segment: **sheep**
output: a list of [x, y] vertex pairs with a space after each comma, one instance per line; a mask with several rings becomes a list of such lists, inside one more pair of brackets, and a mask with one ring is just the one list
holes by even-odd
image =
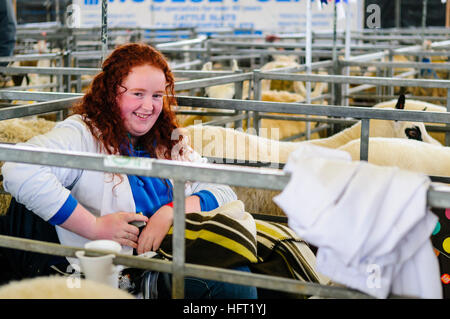
[[[369, 131], [369, 137], [387, 137], [410, 138], [414, 138], [415, 135], [421, 136], [421, 140], [424, 142], [437, 145], [443, 145], [430, 136], [426, 130], [425, 125], [420, 122], [414, 122], [414, 126], [411, 122], [400, 121], [400, 122], [383, 120], [371, 120]], [[360, 121], [352, 126], [342, 131], [327, 138], [318, 139], [306, 141], [304, 142], [324, 147], [333, 148], [337, 148], [353, 140], [360, 138], [361, 128], [361, 123]]]
[[[224, 158], [242, 161], [281, 163], [286, 163], [289, 154], [299, 146], [301, 142], [285, 142], [272, 139], [243, 132], [242, 130], [212, 126], [197, 125], [187, 127], [182, 129], [193, 149], [203, 156], [208, 157]], [[237, 195], [237, 198], [243, 202], [247, 211], [251, 213], [260, 213], [270, 215], [285, 216], [283, 212], [272, 200], [273, 197], [279, 194], [279, 191], [249, 188], [245, 187], [231, 186], [231, 187]]]
[[[262, 118], [259, 126], [266, 129], [269, 135], [266, 137], [273, 139], [284, 139], [288, 137], [300, 134], [306, 132], [306, 123], [303, 121], [292, 121], [286, 120], [266, 119]], [[304, 102], [304, 97], [300, 94], [284, 91], [270, 90], [268, 91], [263, 91], [261, 100], [271, 102], [282, 102], [287, 103], [300, 102]], [[186, 127], [192, 125], [197, 124], [196, 120], [199, 121], [206, 122], [211, 120], [214, 118], [205, 116], [200, 117], [198, 116], [191, 116], [182, 122], [182, 126]], [[312, 133], [309, 139], [315, 139], [321, 136], [317, 133]], [[276, 137], [271, 135], [274, 131], [275, 127], [278, 129]], [[247, 120], [243, 120], [243, 127], [247, 128]], [[293, 117], [304, 117], [304, 115], [290, 115]], [[272, 114], [286, 115], [287, 114], [273, 113], [269, 113]], [[305, 139], [303, 138], [299, 138], [298, 140]]]
[[[265, 80], [261, 80], [261, 101], [280, 102], [305, 102], [307, 94], [306, 88], [302, 81]], [[306, 123], [302, 121], [283, 121], [271, 119], [261, 119], [260, 127], [269, 129], [278, 127], [279, 131], [278, 139], [283, 139], [306, 132]], [[265, 64], [260, 71], [265, 71], [289, 67], [301, 67], [296, 61], [297, 56], [277, 55], [273, 55], [274, 60]], [[324, 93], [328, 87], [327, 83], [318, 82], [314, 86], [313, 90], [310, 95], [311, 99], [317, 97]], [[320, 137], [319, 133], [314, 133], [308, 138], [315, 139]], [[327, 104], [327, 101], [315, 101], [311, 103]], [[249, 91], [244, 88], [244, 93]], [[268, 138], [274, 138], [269, 135]], [[306, 138], [295, 139], [302, 140]], [[268, 130], [270, 135], [271, 130]]]
[[12, 281], [0, 287], [0, 299], [135, 299], [135, 297], [126, 291], [93, 281], [71, 276], [67, 277], [57, 276], [43, 276], [30, 279], [25, 279], [18, 281]]
[[[407, 99], [405, 103], [404, 110], [419, 111], [442, 112], [444, 113], [447, 112], [445, 107], [427, 102], [411, 99]], [[445, 145], [445, 132], [429, 132], [429, 135], [436, 140], [440, 142], [440, 144]], [[375, 105], [374, 107], [379, 108], [393, 108], [396, 102], [394, 99], [390, 101], [382, 102]], [[435, 123], [431, 123], [434, 125], [445, 126], [445, 124]], [[423, 123], [426, 125], [428, 123]]]
[[[303, 96], [306, 99], [306, 89], [304, 83], [300, 81], [270, 80], [264, 79], [261, 82], [261, 92], [273, 90], [280, 91], [292, 91]], [[262, 66], [260, 70], [263, 71], [268, 71], [283, 68], [295, 67], [299, 68], [300, 64], [296, 61], [297, 57], [295, 56], [279, 55], [273, 55], [274, 61], [269, 62]], [[312, 85], [314, 90], [311, 93], [311, 97], [316, 97], [327, 91], [328, 85], [327, 83], [316, 82], [318, 83]], [[319, 74], [326, 74], [326, 72], [319, 72]]]
[[50, 121], [40, 118], [14, 118], [11, 119], [0, 121], [0, 141], [3, 143], [15, 143], [24, 142], [34, 136], [45, 133], [51, 130], [56, 124], [56, 122]]
[[[376, 165], [385, 166], [395, 166], [407, 170], [426, 174], [432, 176], [437, 176], [450, 177], [450, 147], [441, 146], [423, 142], [412, 139], [377, 137], [369, 138], [369, 153], [368, 162]], [[353, 140], [337, 149], [347, 151], [351, 156], [353, 161], [358, 161], [360, 157], [360, 140]]]
[[[338, 133], [329, 138], [308, 141], [292, 142], [280, 141], [267, 138], [268, 134], [267, 129], [262, 129], [259, 136], [252, 134], [246, 133], [241, 130], [203, 125], [190, 126], [182, 129], [185, 135], [188, 137], [191, 147], [202, 156], [243, 160], [280, 163], [286, 163], [289, 154], [303, 143], [310, 143], [329, 148], [338, 148], [354, 140], [360, 140], [360, 121], [351, 127], [343, 131], [347, 134]], [[421, 122], [415, 122], [379, 120], [372, 120], [371, 129], [371, 133], [372, 137], [381, 137], [411, 139], [420, 139], [420, 141], [430, 144], [441, 146], [441, 144], [429, 136], [425, 128]], [[338, 139], [332, 138], [336, 136], [340, 137]]]
[[[274, 60], [263, 65], [260, 69], [262, 71], [267, 71], [281, 68], [294, 67], [300, 67], [300, 64], [296, 61], [297, 57], [296, 56], [278, 55], [273, 55]], [[261, 82], [261, 91], [267, 91], [271, 89], [280, 90], [291, 91], [295, 90], [293, 81], [272, 80], [263, 79]]]
[[[263, 118], [260, 122], [260, 127], [267, 130], [267, 137], [271, 139], [283, 139], [306, 132], [306, 122], [302, 121], [293, 121], [285, 120], [267, 119]], [[285, 91], [270, 90], [268, 91], [262, 91], [261, 101], [278, 102], [290, 103], [297, 102], [304, 102], [304, 98], [302, 95]], [[317, 133], [313, 133], [310, 135], [310, 139], [315, 139], [321, 136]], [[303, 115], [289, 115], [295, 117], [306, 117]], [[287, 114], [273, 113], [269, 113], [272, 114], [286, 115]], [[301, 140], [305, 139], [304, 137], [296, 140]], [[272, 133], [276, 133], [278, 135], [272, 135]], [[276, 128], [278, 131], [274, 131]], [[246, 125], [246, 122], [243, 124]]]
[[[182, 133], [187, 136], [190, 146], [198, 153], [203, 156], [210, 157], [234, 159], [244, 161], [255, 161], [279, 163], [285, 163], [290, 153], [298, 147], [299, 142], [285, 142], [267, 138], [262, 134], [259, 136], [254, 134], [250, 134], [238, 129], [226, 128], [216, 126], [198, 125], [181, 128]], [[266, 130], [262, 129], [263, 134]]]
[[[306, 132], [306, 123], [303, 121], [292, 121], [286, 120], [266, 119], [262, 118], [260, 123], [260, 127], [268, 129], [269, 136], [266, 137], [271, 138], [275, 138], [270, 135], [272, 131], [270, 130], [278, 127], [278, 138], [283, 139]], [[292, 103], [305, 101], [305, 97], [300, 94], [292, 92], [275, 90], [266, 90], [261, 92], [261, 101], [274, 102]], [[309, 139], [315, 139], [321, 136], [317, 133], [312, 133]], [[295, 117], [304, 117], [304, 115], [289, 115]], [[243, 127], [246, 127], [246, 122], [244, 119]], [[323, 104], [327, 104], [326, 101], [322, 101]], [[295, 140], [301, 140], [305, 138], [300, 138]], [[280, 113], [269, 113], [272, 114], [278, 114]], [[318, 103], [317, 101], [312, 103]], [[279, 114], [281, 115], [285, 115], [287, 114]], [[315, 95], [310, 96], [314, 97]]]
[[[221, 85], [206, 87], [205, 90], [205, 94], [207, 97], [211, 97], [223, 99], [231, 99], [234, 97], [235, 93], [235, 87], [234, 83], [228, 83], [226, 84]], [[208, 62], [203, 65], [202, 70], [203, 71], [212, 71], [213, 69], [212, 62]], [[236, 58], [232, 60], [232, 66], [230, 71], [235, 72], [239, 69]]]
[[304, 98], [303, 95], [286, 91], [272, 90], [264, 90], [266, 91], [262, 91], [261, 101], [278, 102], [284, 102], [288, 103], [297, 102], [304, 102]]
[[[56, 122], [50, 121], [40, 118], [17, 118], [0, 121], [0, 143], [15, 143], [24, 142], [37, 135], [43, 134], [51, 130], [55, 126]], [[11, 195], [7, 194], [0, 194], [0, 215], [5, 214], [9, 206], [11, 198]], [[0, 162], [0, 167], [4, 163]], [[3, 184], [0, 181], [0, 186]]]
[[[442, 144], [427, 133], [424, 123], [420, 122], [415, 122], [413, 125], [412, 122], [401, 121], [371, 120], [370, 124], [369, 135], [371, 137], [394, 137], [413, 138], [412, 134], [417, 134], [421, 136], [422, 141], [433, 144], [442, 145]], [[337, 148], [353, 140], [360, 138], [361, 130], [361, 123], [360, 121], [350, 127], [330, 137], [316, 140], [306, 141], [306, 142], [325, 147], [332, 148]], [[374, 108], [389, 108], [395, 103], [395, 109], [412, 109], [422, 102], [416, 101], [405, 101], [404, 95], [400, 95], [399, 99], [395, 102], [394, 100], [375, 105]], [[409, 133], [412, 136], [408, 136]]]
[[[277, 138], [284, 139], [288, 137], [300, 134], [306, 132], [306, 123], [301, 121], [282, 121], [271, 119], [261, 119], [260, 127], [269, 129], [277, 127], [279, 135], [275, 136], [268, 135], [269, 138]], [[263, 89], [262, 92], [261, 100], [265, 101], [280, 102], [305, 102], [306, 89], [303, 90], [304, 95], [288, 91], [272, 90]], [[205, 88], [205, 95], [212, 98], [229, 99], [233, 98], [235, 93], [234, 84], [227, 84], [209, 87]], [[214, 119], [212, 116], [199, 116], [194, 115], [190, 116], [177, 116], [182, 126], [184, 127], [196, 124], [196, 121], [208, 122]], [[276, 57], [276, 60], [265, 65], [262, 69], [268, 69], [282, 65], [288, 65], [291, 63], [295, 63], [292, 57], [280, 55]], [[321, 95], [324, 87], [322, 83], [318, 83], [315, 90], [311, 93], [311, 97]], [[208, 62], [203, 65], [202, 71], [212, 71], [212, 62]], [[235, 71], [239, 69], [236, 59], [232, 61], [232, 70]], [[245, 81], [243, 90], [244, 94], [248, 94], [248, 81]], [[317, 133], [312, 133], [309, 139], [315, 139], [321, 136]], [[301, 81], [296, 87], [304, 87]], [[233, 123], [229, 123], [226, 127], [233, 127]], [[246, 127], [246, 120], [243, 120], [243, 126]], [[268, 130], [269, 134], [274, 131]]]
[[[189, 126], [183, 129], [193, 149], [203, 156], [253, 161], [280, 163], [286, 163], [290, 153], [304, 143], [329, 141], [329, 145], [323, 142], [321, 146], [338, 148], [360, 137], [360, 122], [346, 130], [345, 138], [340, 138], [338, 144], [333, 137], [324, 139], [298, 142], [285, 142], [267, 138], [270, 132], [262, 130], [262, 136], [253, 135], [237, 130], [212, 126]], [[371, 120], [371, 137], [400, 137], [407, 139], [411, 133], [420, 134], [424, 142], [439, 145], [434, 139], [430, 137], [421, 123]], [[270, 200], [280, 192], [269, 191], [266, 195], [263, 190], [257, 190], [241, 187], [234, 187], [239, 199], [243, 201], [248, 211], [255, 213], [266, 213], [278, 215], [283, 215], [282, 211]], [[19, 142], [37, 134], [43, 133], [51, 128], [55, 123], [49, 123], [41, 119], [41, 123], [46, 123], [40, 131], [36, 132], [31, 131], [23, 136], [11, 142]], [[27, 124], [23, 119], [0, 121], [0, 133], [8, 132], [6, 123]], [[27, 130], [14, 128], [10, 134], [2, 138], [6, 140], [11, 140], [16, 132]], [[377, 107], [386, 107], [391, 102], [387, 102]], [[3, 205], [1, 212], [5, 212], [8, 205]], [[400, 106], [404, 102], [400, 99]], [[369, 157], [371, 147], [369, 143]], [[341, 136], [342, 132], [335, 135]], [[6, 125], [3, 129], [1, 124]]]
[[[286, 163], [290, 153], [305, 143], [311, 143], [330, 148], [338, 148], [360, 138], [360, 122], [347, 129], [329, 138], [297, 142], [286, 142], [268, 139], [268, 138], [245, 133], [241, 131], [228, 128], [205, 126], [193, 126], [185, 128], [185, 133], [188, 137], [191, 147], [200, 154], [206, 157], [227, 158], [231, 159], [278, 163]], [[370, 134], [371, 136], [401, 139], [416, 138], [421, 138], [421, 143], [432, 145], [439, 148], [441, 144], [428, 135], [422, 122], [405, 122], [372, 120]], [[281, 209], [272, 202], [272, 198], [277, 195], [279, 191], [274, 191], [241, 187], [232, 187], [240, 200], [244, 202], [247, 211], [254, 213], [264, 213], [272, 215], [284, 215]], [[404, 106], [404, 97], [401, 96], [397, 102], [397, 108]], [[402, 162], [392, 162], [397, 166], [402, 167]], [[369, 141], [369, 162], [370, 160], [370, 150], [372, 146]]]
[[[286, 120], [266, 119], [262, 118], [260, 122], [260, 127], [263, 128], [268, 129], [268, 138], [284, 139], [289, 137], [303, 133], [306, 131], [306, 125], [304, 121], [292, 121]], [[262, 101], [273, 102], [294, 103], [297, 102], [304, 102], [304, 97], [300, 94], [286, 91], [270, 90], [262, 91], [261, 98]], [[310, 139], [318, 138], [321, 136], [317, 133], [311, 133]], [[278, 136], [270, 136], [275, 131], [270, 130], [276, 128], [278, 129]], [[246, 128], [247, 126], [247, 120], [243, 120], [243, 127]], [[304, 117], [304, 115], [289, 115], [295, 117]], [[269, 114], [287, 115], [274, 112]], [[300, 138], [300, 140], [305, 138]], [[249, 123], [253, 123], [252, 121]]]
[[[235, 95], [235, 83], [228, 83], [221, 85], [206, 87], [205, 90], [205, 96], [207, 97], [223, 99], [232, 99]], [[216, 117], [210, 116], [187, 115], [189, 116], [177, 116], [178, 119], [182, 126], [186, 126], [193, 125], [196, 121], [200, 120], [203, 122], [207, 122], [211, 121]], [[202, 71], [213, 71], [213, 65], [211, 61], [209, 61], [202, 66]], [[240, 69], [237, 63], [237, 60], [233, 59], [231, 63], [233, 72], [234, 72]], [[208, 111], [204, 108], [198, 109], [202, 111]], [[215, 111], [220, 111], [219, 109]]]

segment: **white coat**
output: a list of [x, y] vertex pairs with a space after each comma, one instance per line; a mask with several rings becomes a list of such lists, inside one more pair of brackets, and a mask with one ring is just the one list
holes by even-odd
[[380, 167], [364, 162], [352, 162], [349, 154], [343, 151], [329, 149], [312, 145], [306, 145], [299, 148], [291, 154], [284, 169], [292, 174], [289, 184], [274, 200], [286, 213], [289, 225], [298, 235], [317, 247], [317, 270], [334, 281], [359, 290], [379, 298], [386, 298], [390, 293], [425, 298], [442, 298], [442, 288], [440, 282], [439, 265], [430, 240], [430, 236], [437, 223], [437, 217], [427, 208], [427, 192], [430, 182], [429, 177], [423, 174], [404, 171], [394, 167]]
[[[106, 172], [73, 169], [69, 168], [8, 162], [3, 165], [2, 172], [4, 179], [3, 183], [5, 190], [11, 194], [17, 201], [47, 221], [54, 216], [66, 201], [70, 193], [75, 199], [95, 216], [101, 216], [121, 211], [128, 212], [135, 212], [136, 208], [128, 178], [123, 174], [121, 183], [118, 175]], [[100, 144], [93, 136], [80, 115], [73, 115], [59, 123], [49, 132], [43, 135], [36, 136], [24, 143], [17, 145], [45, 148], [56, 150], [102, 154]], [[204, 189], [210, 191], [216, 198], [220, 206], [231, 201], [236, 200], [236, 196], [229, 186], [203, 183], [187, 183], [185, 192], [186, 196]], [[81, 247], [89, 240], [59, 226], [55, 226], [61, 245]], [[190, 157], [190, 161], [205, 162], [197, 153], [193, 152]], [[132, 253], [131, 247], [123, 247], [122, 253]]]

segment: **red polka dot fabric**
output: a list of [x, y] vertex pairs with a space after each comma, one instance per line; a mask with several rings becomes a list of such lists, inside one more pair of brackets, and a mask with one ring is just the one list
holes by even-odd
[[440, 270], [441, 282], [443, 289], [443, 296], [446, 300], [450, 298], [450, 208], [444, 209], [439, 209], [433, 208], [432, 211], [437, 215], [439, 219], [433, 232], [431, 238], [433, 246], [439, 262]]

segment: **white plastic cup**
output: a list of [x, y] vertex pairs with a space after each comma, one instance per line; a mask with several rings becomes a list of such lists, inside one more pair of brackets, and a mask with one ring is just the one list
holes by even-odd
[[[118, 289], [118, 283], [119, 267], [113, 265], [114, 254], [110, 254], [101, 256], [85, 256], [85, 251], [77, 251], [74, 255], [79, 259], [82, 271], [85, 275], [86, 279], [95, 281], [109, 285]], [[85, 244], [85, 249], [99, 250], [104, 251], [109, 251], [113, 253], [120, 253], [121, 249], [121, 245], [116, 242], [109, 240], [96, 240]]]
[[109, 251], [113, 253], [120, 253], [122, 248], [120, 244], [114, 241], [110, 240], [96, 240], [86, 243], [84, 246], [85, 249], [100, 250], [105, 251]]

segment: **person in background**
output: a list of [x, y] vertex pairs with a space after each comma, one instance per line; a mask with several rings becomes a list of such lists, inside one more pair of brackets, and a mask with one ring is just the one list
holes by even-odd
[[[1, 28], [0, 37], [0, 57], [7, 57], [13, 55], [16, 39], [16, 21], [14, 12], [11, 0], [4, 0], [0, 2], [0, 30]], [[0, 66], [6, 66], [9, 62], [0, 62]]]
[[[101, 72], [94, 78], [88, 91], [73, 108], [73, 114], [63, 121], [56, 124], [55, 128], [46, 134], [34, 137], [22, 145], [57, 150], [97, 153], [104, 155], [120, 155], [195, 162], [207, 162], [190, 147], [182, 134], [176, 134], [178, 127], [172, 107], [177, 104], [174, 95], [174, 78], [166, 60], [160, 52], [147, 44], [129, 43], [116, 48], [103, 63]], [[151, 177], [126, 175], [122, 174], [7, 162], [2, 168], [4, 189], [29, 210], [56, 229], [58, 241], [63, 245], [83, 247], [88, 241], [102, 239], [114, 240], [122, 245], [122, 253], [132, 254], [134, 248], [138, 255], [157, 250], [173, 223], [173, 186], [170, 180]], [[236, 199], [236, 195], [229, 186], [195, 182], [186, 184], [185, 213], [211, 210]], [[186, 298], [257, 298], [256, 288], [212, 281], [186, 278]], [[141, 232], [132, 222], [146, 222]], [[33, 234], [15, 234], [21, 237], [33, 238]], [[249, 271], [248, 267], [239, 267], [244, 271]]]
[[[0, 57], [8, 57], [13, 55], [15, 46], [16, 38], [16, 21], [14, 12], [11, 0], [4, 0], [0, 2]], [[0, 71], [0, 83], [3, 87], [11, 79]], [[0, 62], [0, 67], [4, 67], [8, 65], [8, 62]]]

